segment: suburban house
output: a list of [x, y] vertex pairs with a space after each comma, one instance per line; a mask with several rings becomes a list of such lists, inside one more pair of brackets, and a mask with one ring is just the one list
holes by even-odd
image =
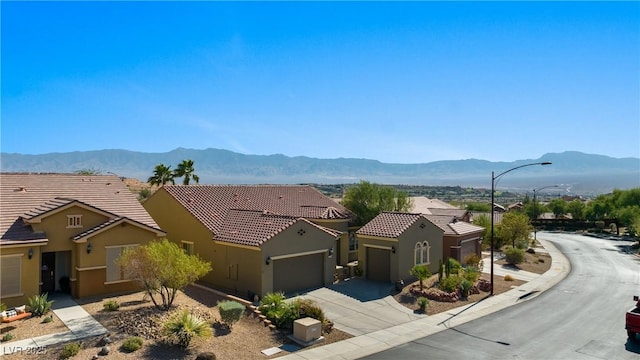
[[348, 232], [350, 217], [346, 209], [311, 186], [295, 185], [165, 185], [155, 192], [143, 205], [149, 213], [167, 233], [167, 239], [181, 245], [188, 252], [212, 262], [213, 271], [200, 280], [202, 284], [252, 299], [256, 295], [261, 296], [269, 292], [280, 291], [289, 293], [332, 284], [336, 265], [349, 260], [349, 245]]
[[443, 230], [443, 251], [442, 256], [444, 260], [451, 257], [462, 263], [468, 255], [475, 254], [481, 259], [482, 243], [482, 239], [484, 232], [484, 228], [471, 223], [473, 216], [469, 211], [459, 208], [438, 199], [431, 199], [424, 197], [412, 197], [413, 204], [413, 208], [412, 212], [424, 214], [427, 218]]
[[0, 301], [9, 306], [23, 305], [30, 296], [42, 293], [51, 293], [57, 291], [70, 292], [75, 298], [133, 290], [140, 287], [136, 282], [124, 278], [120, 268], [115, 261], [126, 247], [141, 245], [167, 236], [146, 211], [120, 178], [115, 176], [61, 174], [32, 174], [0, 173], [0, 287]]
[[392, 282], [400, 280], [407, 281], [413, 279], [409, 272], [414, 265], [427, 265], [432, 273], [436, 273], [443, 253], [443, 236], [444, 230], [435, 224], [424, 215], [418, 213], [383, 212], [361, 228], [356, 233], [358, 240], [358, 265], [364, 277], [377, 281]]

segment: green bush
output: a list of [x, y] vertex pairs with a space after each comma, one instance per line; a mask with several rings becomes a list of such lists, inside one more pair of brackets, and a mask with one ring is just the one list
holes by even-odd
[[222, 321], [230, 330], [233, 324], [240, 320], [245, 310], [245, 306], [237, 301], [232, 301], [227, 300], [218, 302], [218, 307]]
[[15, 336], [11, 333], [7, 333], [2, 337], [1, 341], [4, 342], [12, 340], [14, 337]]
[[473, 284], [468, 280], [464, 278], [460, 284], [460, 288], [462, 296], [462, 297], [466, 299], [469, 295], [470, 290]]
[[140, 349], [143, 343], [143, 339], [140, 337], [136, 336], [132, 336], [132, 337], [127, 338], [123, 343], [121, 347], [123, 351], [130, 353]]
[[461, 263], [459, 262], [455, 259], [450, 257], [446, 260], [445, 265], [445, 272], [447, 277], [454, 276], [458, 275], [462, 267]]
[[6, 304], [2, 303], [0, 303], [0, 312], [3, 311], [5, 311], [7, 308]]
[[47, 316], [49, 317], [45, 317], [42, 322], [43, 323], [48, 323], [53, 321], [53, 320], [52, 316]]
[[463, 277], [467, 280], [473, 284], [474, 283], [480, 278], [481, 274], [478, 268], [474, 266], [467, 266], [464, 271]]
[[514, 265], [519, 264], [523, 262], [525, 257], [525, 253], [524, 250], [517, 248], [508, 248], [505, 252], [505, 259], [508, 264]]
[[296, 299], [290, 302], [285, 302], [284, 294], [280, 293], [268, 293], [263, 298], [259, 309], [278, 329], [292, 329], [295, 320], [305, 317], [310, 317], [318, 320], [322, 323], [323, 331], [329, 332], [333, 325], [325, 316], [323, 311], [316, 303], [311, 300], [305, 299]]
[[479, 268], [481, 260], [481, 259], [478, 255], [474, 253], [475, 254], [471, 254], [464, 257], [464, 263], [468, 266], [466, 267], [472, 266], [478, 268]]
[[49, 301], [47, 300], [48, 294], [44, 293], [40, 295], [34, 295], [28, 299], [27, 307], [29, 312], [31, 312], [33, 316], [41, 316], [49, 312], [54, 301], [53, 300]]
[[427, 307], [429, 303], [429, 299], [425, 297], [419, 297], [417, 300], [418, 305], [420, 309], [420, 310], [424, 312]]
[[459, 288], [460, 284], [464, 278], [463, 278], [459, 276], [450, 276], [445, 278], [440, 281], [439, 286], [440, 289], [446, 292], [453, 292], [457, 290]]
[[108, 311], [109, 312], [118, 310], [120, 305], [119, 304], [116, 300], [107, 300], [103, 305], [103, 307], [104, 311]]
[[174, 343], [184, 348], [188, 347], [190, 342], [194, 336], [203, 337], [211, 336], [211, 329], [208, 323], [197, 317], [189, 313], [187, 309], [177, 313], [164, 323], [163, 330], [164, 335], [168, 336], [172, 339]]
[[62, 359], [68, 359], [78, 354], [81, 348], [80, 344], [76, 342], [72, 343], [70, 343], [65, 345], [61, 353], [59, 358]]

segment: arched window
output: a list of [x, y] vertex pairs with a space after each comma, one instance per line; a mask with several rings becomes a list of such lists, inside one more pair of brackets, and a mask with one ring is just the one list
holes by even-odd
[[414, 250], [414, 265], [417, 265], [421, 264], [422, 260], [422, 244], [420, 243], [416, 243]]
[[423, 264], [429, 264], [430, 262], [430, 246], [428, 242], [426, 240], [422, 245], [422, 256], [421, 254]]
[[429, 264], [430, 254], [430, 246], [428, 242], [424, 241], [423, 243], [417, 242], [414, 248], [414, 265], [418, 265]]

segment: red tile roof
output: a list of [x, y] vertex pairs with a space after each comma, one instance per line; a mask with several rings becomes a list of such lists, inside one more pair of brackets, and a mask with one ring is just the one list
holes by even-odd
[[162, 188], [210, 230], [215, 234], [219, 234], [222, 228], [229, 226], [228, 211], [233, 210], [249, 210], [263, 212], [270, 214], [293, 218], [318, 219], [350, 219], [347, 210], [341, 205], [327, 197], [311, 186], [301, 185], [166, 185]]
[[426, 215], [424, 216], [443, 230], [445, 235], [463, 235], [472, 233], [476, 232], [483, 233], [485, 228], [463, 221], [457, 221], [455, 217], [450, 215]]
[[430, 221], [421, 214], [413, 213], [384, 212], [376, 216], [376, 217], [356, 232], [359, 235], [375, 236], [389, 238], [397, 238], [413, 224], [421, 218], [425, 221]]
[[114, 217], [124, 217], [157, 230], [159, 227], [139, 202], [136, 197], [117, 176], [61, 174], [30, 174], [0, 173], [0, 244], [12, 241], [23, 241], [46, 238], [46, 234], [36, 233], [22, 219], [32, 219], [74, 202], [97, 209]]
[[[272, 214], [266, 211], [250, 210], [230, 209], [227, 213], [222, 225], [215, 237], [216, 240], [251, 246], [259, 246], [286, 229], [298, 223], [303, 222], [315, 227], [323, 231], [332, 236], [337, 237], [339, 232], [316, 225], [306, 219]], [[303, 236], [301, 240], [307, 240]]]

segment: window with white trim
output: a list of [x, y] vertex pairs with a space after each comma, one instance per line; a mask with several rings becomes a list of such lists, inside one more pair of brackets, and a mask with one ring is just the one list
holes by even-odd
[[21, 271], [22, 255], [18, 256], [2, 256], [0, 260], [0, 292], [3, 297], [22, 295], [21, 286]]
[[138, 245], [124, 245], [126, 246], [108, 247], [106, 249], [106, 282], [112, 282], [119, 281], [128, 280], [124, 273], [123, 269], [121, 267], [117, 262], [118, 259], [124, 250], [124, 249], [134, 247]]
[[415, 244], [414, 251], [414, 265], [425, 265], [430, 264], [430, 246], [428, 242], [424, 241], [423, 243], [419, 242]]
[[67, 215], [67, 228], [82, 228], [82, 215]]
[[354, 231], [350, 231], [348, 236], [349, 238], [349, 251], [357, 251], [358, 249], [358, 244], [356, 235]]

